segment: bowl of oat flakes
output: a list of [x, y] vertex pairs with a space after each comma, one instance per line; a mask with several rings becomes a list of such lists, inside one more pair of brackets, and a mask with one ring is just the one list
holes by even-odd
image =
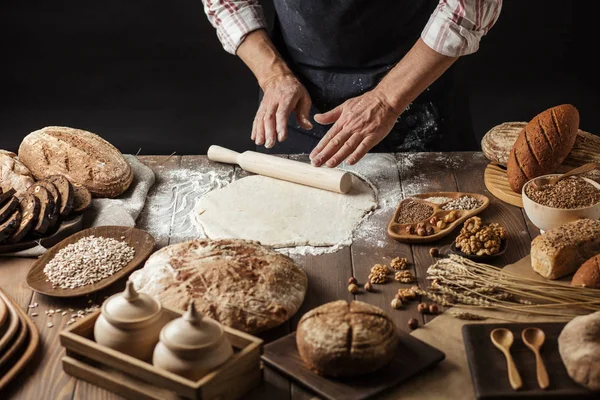
[[526, 214], [533, 224], [543, 232], [568, 222], [583, 218], [600, 219], [600, 184], [590, 179], [577, 176], [572, 176], [564, 179], [553, 185], [538, 185], [534, 183], [541, 179], [561, 175], [559, 174], [548, 174], [528, 181], [523, 187], [522, 192], [523, 205]]

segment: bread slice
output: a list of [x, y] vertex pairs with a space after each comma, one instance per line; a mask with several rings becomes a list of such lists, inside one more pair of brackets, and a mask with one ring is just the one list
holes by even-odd
[[13, 197], [16, 193], [16, 191], [12, 188], [8, 190], [0, 193], [0, 207], [2, 206]]
[[59, 216], [64, 218], [69, 215], [73, 208], [74, 194], [72, 185], [66, 177], [62, 175], [53, 175], [46, 180], [51, 183], [55, 186], [58, 191], [60, 195], [59, 211]]
[[36, 224], [40, 210], [40, 201], [34, 194], [28, 194], [23, 198], [19, 204], [19, 208], [21, 215], [21, 220], [19, 226], [11, 236], [9, 240], [10, 243], [17, 243], [23, 240]]
[[72, 183], [73, 190], [74, 196], [72, 213], [80, 213], [84, 211], [90, 207], [92, 203], [92, 196], [88, 189], [84, 186], [76, 183]]
[[52, 196], [47, 189], [40, 185], [36, 183], [28, 190], [27, 194], [32, 194], [37, 197], [40, 203], [40, 211], [33, 230], [34, 233], [41, 235], [45, 234], [49, 228], [51, 224], [50, 218], [55, 206], [54, 200]]
[[535, 238], [531, 245], [531, 258], [532, 268], [539, 274], [548, 279], [557, 279], [575, 272], [586, 260], [600, 253], [600, 220], [580, 219], [554, 228]]
[[542, 175], [554, 172], [559, 165], [563, 162], [573, 147], [576, 139], [579, 125], [579, 112], [575, 107], [569, 104], [563, 104], [549, 109], [539, 114], [530, 121], [520, 133], [510, 152], [507, 164], [507, 174], [510, 187], [519, 194], [524, 184], [529, 180]]
[[0, 223], [4, 222], [14, 211], [17, 207], [19, 203], [19, 199], [14, 196], [13, 196], [2, 206], [0, 208]]
[[19, 210], [15, 210], [7, 220], [0, 225], [0, 243], [4, 242], [7, 239], [12, 235], [19, 226], [21, 219], [21, 215]]
[[60, 211], [61, 198], [60, 193], [55, 185], [47, 180], [43, 180], [36, 182], [36, 184], [45, 188], [51, 196], [53, 200], [53, 206], [50, 212], [49, 217], [49, 224], [48, 229], [51, 229], [58, 223]]

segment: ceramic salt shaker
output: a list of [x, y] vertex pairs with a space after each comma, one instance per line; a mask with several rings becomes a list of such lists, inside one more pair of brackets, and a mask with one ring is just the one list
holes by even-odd
[[199, 379], [212, 370], [226, 362], [233, 354], [233, 349], [223, 330], [222, 326], [215, 320], [203, 316], [196, 308], [192, 300], [183, 316], [167, 323], [160, 332], [160, 340], [155, 348], [153, 356], [153, 364], [158, 367], [195, 381]]
[[150, 361], [155, 346], [159, 339], [159, 335], [164, 323], [162, 316], [162, 308], [160, 302], [147, 294], [136, 292], [132, 282], [128, 280], [125, 290], [110, 297], [102, 304], [101, 314], [96, 321], [94, 328], [94, 337], [96, 342], [141, 360]]

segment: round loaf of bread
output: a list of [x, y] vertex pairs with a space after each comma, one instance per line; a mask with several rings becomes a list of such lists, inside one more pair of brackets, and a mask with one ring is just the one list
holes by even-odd
[[600, 289], [600, 253], [584, 262], [578, 269], [575, 273], [572, 279], [571, 284], [573, 286], [589, 288]]
[[559, 352], [569, 375], [573, 380], [586, 387], [592, 390], [600, 390], [600, 311], [583, 316], [576, 317], [566, 324], [559, 336], [558, 341]]
[[312, 370], [321, 375], [335, 377], [348, 377], [360, 375], [376, 371], [389, 363], [396, 353], [398, 342], [398, 335], [395, 325], [388, 315], [381, 309], [366, 303], [358, 301], [348, 302], [344, 300], [327, 303], [308, 312], [300, 319], [296, 334], [296, 340], [299, 353], [304, 361]]
[[5, 150], [0, 150], [0, 190], [5, 191], [5, 192], [11, 189], [15, 189], [15, 196], [20, 199], [24, 197], [26, 191], [35, 181], [32, 174], [28, 168], [19, 161], [16, 154]]
[[143, 268], [133, 273], [130, 277], [136, 289], [159, 299], [164, 306], [184, 310], [192, 299], [199, 311], [223, 324], [248, 333], [256, 333], [278, 326], [293, 316], [302, 304], [307, 290], [307, 275], [290, 258], [262, 245], [258, 242], [238, 239], [218, 240], [200, 239], [167, 246], [153, 254], [146, 262]]
[[103, 197], [114, 198], [123, 193], [129, 186], [133, 179], [133, 174], [130, 166], [118, 149], [97, 135], [88, 131], [66, 127], [51, 126], [32, 132], [24, 138], [19, 148], [19, 160], [27, 166], [37, 180], [42, 180], [54, 175], [64, 175], [70, 182], [83, 185], [96, 197]]

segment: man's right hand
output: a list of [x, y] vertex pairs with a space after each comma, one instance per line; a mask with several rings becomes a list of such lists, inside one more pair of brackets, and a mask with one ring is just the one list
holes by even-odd
[[292, 73], [283, 73], [274, 76], [266, 81], [261, 85], [264, 95], [253, 123], [251, 138], [258, 145], [265, 145], [266, 148], [271, 148], [275, 145], [276, 141], [283, 142], [287, 137], [287, 124], [290, 114], [294, 111], [298, 124], [304, 129], [312, 129], [312, 125], [309, 119], [310, 108], [312, 103], [309, 95], [306, 89], [297, 79]]

